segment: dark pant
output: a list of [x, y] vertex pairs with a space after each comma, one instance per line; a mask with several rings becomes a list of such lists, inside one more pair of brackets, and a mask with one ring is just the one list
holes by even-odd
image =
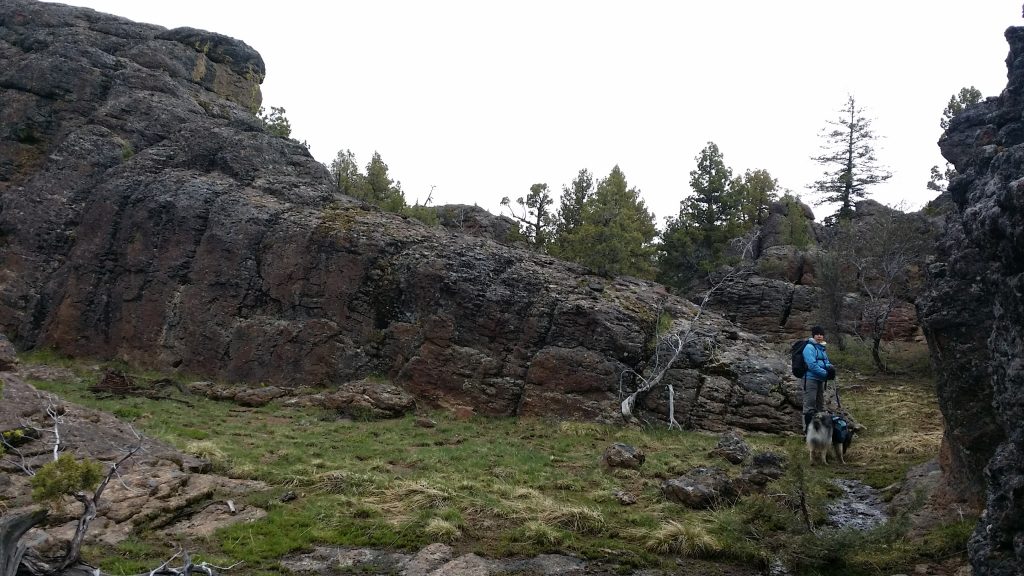
[[805, 378], [803, 382], [803, 395], [802, 400], [804, 432], [806, 432], [815, 412], [821, 412], [824, 408], [824, 395], [826, 382], [812, 378]]

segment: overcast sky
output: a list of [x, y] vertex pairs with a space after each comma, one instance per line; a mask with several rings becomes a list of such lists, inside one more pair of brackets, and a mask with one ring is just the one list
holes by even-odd
[[[423, 202], [433, 186], [433, 203], [469, 203], [498, 214], [500, 198], [526, 195], [532, 183], [546, 182], [556, 194], [584, 167], [603, 178], [617, 163], [659, 220], [677, 213], [698, 154], [708, 141], [716, 142], [734, 173], [763, 168], [778, 179], [780, 186], [813, 201], [809, 187], [824, 169], [809, 158], [820, 153], [821, 133], [852, 95], [873, 121], [879, 160], [895, 174], [888, 183], [874, 187], [872, 197], [891, 206], [901, 202], [916, 210], [935, 195], [925, 188], [931, 166], [943, 162], [936, 145], [942, 111], [951, 96], [965, 86], [976, 86], [986, 96], [997, 96], [1006, 82], [1004, 29], [1023, 24], [1020, 0], [711, 1], [603, 1], [293, 0], [272, 3], [249, 0], [72, 0], [65, 2], [167, 27], [190, 26], [233, 36], [256, 48], [265, 59], [264, 106], [285, 107], [296, 139], [308, 141], [313, 156], [328, 165], [340, 149], [351, 149], [362, 166], [378, 150], [411, 203]], [[834, 207], [815, 207], [819, 218], [834, 212]]]

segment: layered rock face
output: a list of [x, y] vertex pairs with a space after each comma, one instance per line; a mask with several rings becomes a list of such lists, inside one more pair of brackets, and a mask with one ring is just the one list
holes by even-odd
[[[824, 286], [819, 264], [835, 232], [813, 222], [814, 214], [808, 206], [798, 203], [774, 202], [753, 247], [749, 263], [754, 273], [717, 290], [711, 300], [712, 307], [730, 320], [755, 333], [777, 339], [807, 336], [812, 325], [825, 323], [822, 311]], [[920, 213], [902, 213], [870, 199], [856, 202], [854, 216], [851, 222], [854, 232], [891, 225], [898, 226], [914, 236], [913, 241], [929, 245], [940, 225]], [[891, 304], [886, 298], [871, 299], [855, 282], [856, 271], [848, 266], [843, 275], [849, 278], [843, 288], [842, 305], [836, 324], [841, 332], [871, 336], [874, 308]], [[914, 293], [895, 298], [882, 330], [886, 340], [912, 340], [920, 335], [913, 299]], [[905, 267], [909, 285], [920, 285], [919, 261], [914, 261]], [[802, 210], [803, 229], [795, 231], [788, 210]], [[796, 232], [806, 240], [806, 246], [798, 247], [790, 240]]]
[[1012, 27], [1005, 32], [1011, 49], [1007, 58], [1009, 84], [1000, 96], [969, 108], [954, 119], [939, 146], [960, 175], [949, 186], [955, 207], [940, 246], [939, 258], [930, 266], [928, 291], [918, 306], [939, 377], [938, 393], [946, 424], [943, 467], [958, 489], [985, 495], [985, 510], [968, 546], [975, 575], [1017, 576], [1024, 565], [1024, 445], [1024, 315], [1024, 91], [1024, 28]]
[[[259, 103], [263, 64], [258, 54], [242, 42], [193, 29], [168, 30], [82, 9], [22, 0], [5, 0], [0, 6], [0, 178], [0, 328], [20, 349], [51, 345], [71, 354], [113, 358], [235, 382], [336, 387], [372, 375], [387, 377], [424, 400], [441, 405], [465, 405], [487, 414], [545, 414], [581, 417], [615, 417], [628, 369], [644, 370], [663, 311], [683, 329], [695, 308], [652, 283], [591, 277], [581, 268], [493, 241], [509, 232], [502, 223], [465, 210], [444, 214], [446, 227], [428, 227], [337, 194], [326, 171], [299, 143], [267, 134], [251, 112]], [[707, 315], [698, 332], [715, 353], [694, 354], [680, 369], [696, 406], [706, 389], [716, 392], [690, 420], [696, 426], [734, 425], [772, 431], [795, 428], [798, 402], [787, 383], [784, 356], [721, 318]]]

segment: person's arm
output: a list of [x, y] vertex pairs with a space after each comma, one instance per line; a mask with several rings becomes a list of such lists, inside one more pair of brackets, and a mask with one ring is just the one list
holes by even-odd
[[820, 380], [825, 380], [827, 377], [827, 372], [818, 359], [816, 346], [808, 342], [804, 347], [803, 352], [804, 359], [808, 369], [808, 375]]

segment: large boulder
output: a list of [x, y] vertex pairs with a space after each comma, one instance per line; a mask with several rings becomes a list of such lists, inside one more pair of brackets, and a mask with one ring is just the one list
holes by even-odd
[[4, 334], [0, 333], [0, 372], [14, 370], [18, 363], [17, 354], [13, 345]]
[[[438, 208], [443, 227], [430, 227], [339, 194], [325, 168], [298, 142], [268, 134], [252, 111], [259, 106], [263, 65], [259, 55], [241, 41], [193, 29], [168, 30], [78, 8], [29, 0], [0, 2], [0, 100], [0, 237], [0, 327], [19, 348], [54, 347], [67, 354], [119, 359], [161, 370], [174, 370], [253, 390], [244, 400], [255, 405], [296, 387], [332, 389], [373, 376], [388, 380], [430, 405], [470, 408], [485, 415], [546, 414], [584, 418], [617, 418], [621, 392], [635, 386], [653, 351], [662, 311], [681, 325], [697, 314], [695, 306], [649, 281], [597, 278], [581, 267], [493, 240], [513, 233], [508, 222], [472, 207]], [[784, 366], [765, 360], [778, 353], [749, 332], [730, 339], [719, 335], [736, 327], [714, 314], [703, 314], [700, 331], [719, 359], [711, 364], [692, 357], [679, 366], [714, 382], [717, 407], [691, 419], [695, 427], [724, 419], [782, 431], [798, 405], [769, 392], [784, 376]], [[772, 405], [780, 414], [747, 418]], [[358, 406], [362, 393], [348, 397]]]
[[938, 377], [937, 393], [945, 424], [941, 463], [947, 479], [959, 493], [984, 497], [985, 510], [968, 546], [974, 574], [984, 576], [1016, 576], [1024, 564], [1024, 491], [1024, 386], [1024, 196], [1024, 43], [1024, 28], [1012, 27], [1005, 32], [1011, 49], [1007, 58], [1008, 84], [1001, 95], [968, 108], [951, 120], [950, 126], [939, 142], [943, 154], [958, 170], [949, 190], [955, 209], [948, 213], [947, 225], [935, 261], [929, 266], [927, 290], [917, 305]]

